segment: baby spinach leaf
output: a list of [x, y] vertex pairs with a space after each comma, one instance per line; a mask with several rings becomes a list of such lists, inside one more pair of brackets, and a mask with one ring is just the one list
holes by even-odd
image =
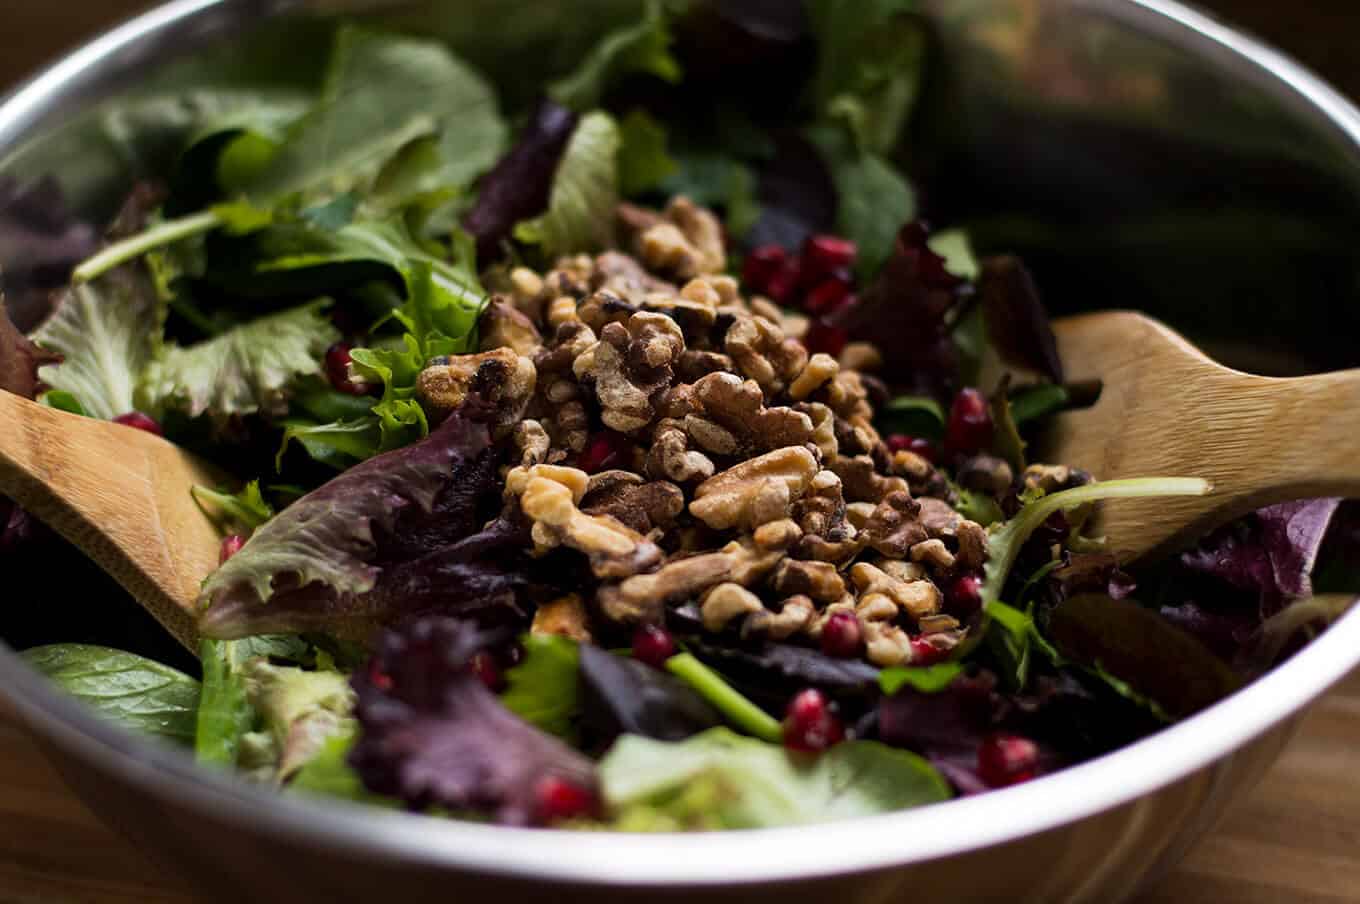
[[902, 433], [912, 436], [930, 439], [942, 438], [947, 417], [940, 403], [927, 396], [901, 395], [891, 399], [880, 409], [879, 418], [887, 432]]
[[[680, 742], [663, 742], [625, 734], [599, 764], [601, 790], [617, 827], [653, 831], [692, 828], [754, 828], [817, 823], [905, 809], [948, 799], [952, 794], [942, 777], [920, 756], [871, 741], [845, 741], [818, 755], [795, 753], [776, 745], [741, 736], [723, 728], [715, 728]], [[686, 790], [707, 785], [706, 807], [699, 811], [685, 796]]]
[[312, 423], [294, 420], [284, 422], [284, 431], [279, 451], [276, 457], [276, 468], [281, 470], [288, 446], [295, 441], [301, 445], [312, 459], [340, 470], [378, 454], [382, 449], [382, 430], [380, 420], [375, 416], [363, 416], [353, 420], [344, 420], [326, 423]]
[[198, 485], [192, 487], [191, 494], [198, 505], [219, 527], [225, 533], [250, 533], [273, 517], [275, 511], [263, 497], [258, 480], [252, 480], [238, 493], [217, 491]]
[[679, 166], [667, 151], [667, 132], [665, 126], [641, 109], [634, 109], [620, 122], [620, 144], [618, 156], [620, 190], [625, 197], [633, 197], [656, 189], [677, 171]]
[[599, 106], [608, 89], [624, 77], [636, 73], [646, 73], [671, 83], [678, 83], [682, 74], [679, 62], [670, 52], [671, 38], [668, 14], [661, 0], [646, 0], [643, 18], [635, 24], [620, 28], [605, 35], [574, 72], [548, 86], [548, 94], [555, 101], [582, 114]]
[[613, 218], [618, 199], [618, 153], [620, 145], [620, 134], [617, 124], [608, 114], [596, 111], [583, 116], [568, 142], [554, 177], [547, 211], [537, 218], [519, 223], [514, 230], [515, 238], [524, 242], [539, 245], [545, 257], [551, 260], [563, 254], [600, 249], [610, 245], [613, 233]]
[[876, 275], [893, 252], [897, 234], [904, 224], [915, 219], [917, 207], [915, 193], [910, 184], [888, 161], [874, 153], [854, 147], [843, 130], [833, 124], [809, 129], [808, 137], [820, 151], [828, 166], [838, 194], [836, 221], [837, 232], [855, 241], [858, 248], [855, 267], [862, 279], [869, 279]]
[[348, 763], [348, 758], [356, 740], [357, 730], [351, 725], [347, 730], [328, 738], [316, 753], [293, 776], [288, 785], [289, 790], [302, 794], [316, 795], [352, 801], [388, 808], [396, 808], [402, 806], [399, 801], [367, 791], [357, 773]]
[[1064, 386], [1051, 384], [1042, 384], [1018, 390], [1010, 399], [1011, 414], [1017, 426], [1042, 418], [1067, 406], [1071, 398], [1069, 391]]
[[510, 711], [535, 727], [572, 742], [576, 734], [575, 722], [579, 712], [579, 656], [576, 642], [556, 635], [528, 634], [520, 639], [525, 652], [524, 660], [505, 673], [507, 687], [501, 696], [501, 703]]
[[102, 716], [138, 733], [162, 738], [178, 744], [190, 744], [194, 740], [196, 715], [199, 704], [200, 686], [198, 681], [172, 668], [134, 654], [105, 647], [79, 644], [56, 644], [29, 649], [20, 653], [21, 658], [68, 693], [90, 706]]

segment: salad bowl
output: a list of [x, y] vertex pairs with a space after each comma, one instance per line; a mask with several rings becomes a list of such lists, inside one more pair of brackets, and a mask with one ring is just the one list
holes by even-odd
[[[930, 58], [918, 115], [893, 160], [915, 172], [936, 217], [968, 226], [980, 246], [1023, 252], [1058, 312], [1111, 307], [1141, 308], [1177, 327], [1224, 362], [1260, 373], [1295, 374], [1356, 364], [1357, 274], [1349, 240], [1360, 212], [1360, 115], [1326, 86], [1277, 53], [1187, 8], [1162, 0], [937, 0], [929, 3]], [[1110, 901], [1128, 898], [1169, 868], [1272, 763], [1309, 704], [1360, 662], [1360, 615], [1350, 614], [1276, 669], [1206, 711], [1118, 751], [1029, 784], [905, 812], [817, 826], [676, 837], [500, 828], [270, 794], [100, 723], [0, 646], [0, 694], [23, 718], [70, 785], [101, 817], [182, 875], [208, 900], [419, 900], [494, 894], [508, 899], [589, 900], [959, 900]], [[497, 76], [536, 58], [548, 69], [622, 3], [445, 2], [418, 3], [183, 0], [157, 9], [74, 52], [0, 103], [0, 175], [25, 181], [52, 175], [83, 217], [103, 221], [139, 172], [102, 143], [109, 104], [130, 94], [213, 83], [266, 93], [306, 80], [336, 16], [362, 16], [437, 35]], [[5, 597], [51, 611], [0, 615], [0, 637], [16, 648], [72, 637], [57, 613], [69, 595], [103, 599], [125, 645], [146, 649], [164, 642], [96, 576], [60, 560], [25, 562]], [[138, 135], [153, 160], [159, 135]]]

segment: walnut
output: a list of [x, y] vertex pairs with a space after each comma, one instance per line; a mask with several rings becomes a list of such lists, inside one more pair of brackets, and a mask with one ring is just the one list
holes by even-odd
[[630, 316], [626, 325], [614, 322], [605, 325], [596, 344], [576, 359], [572, 369], [579, 380], [592, 380], [601, 409], [601, 419], [606, 426], [623, 433], [640, 430], [650, 424], [655, 414], [653, 399], [667, 388], [673, 376], [672, 366], [684, 348], [684, 341], [679, 329], [669, 317], [649, 312], [640, 312]]
[[928, 574], [925, 568], [919, 563], [890, 558], [881, 560], [876, 565], [885, 573], [899, 580], [909, 583], [928, 579]]
[[873, 418], [873, 410], [868, 401], [868, 390], [860, 374], [851, 370], [838, 370], [829, 381], [825, 383], [819, 395], [837, 415], [848, 420], [859, 418], [866, 422]]
[[519, 465], [525, 469], [544, 462], [550, 447], [550, 438], [539, 421], [530, 419], [525, 419], [515, 426], [511, 436], [513, 445], [519, 457]]
[[563, 373], [570, 374], [577, 359], [593, 349], [597, 341], [597, 336], [591, 328], [578, 320], [571, 320], [563, 323], [556, 327], [548, 347], [540, 349], [534, 356], [534, 363], [539, 375]]
[[676, 372], [679, 379], [689, 383], [693, 383], [708, 375], [720, 372], [733, 372], [735, 365], [729, 356], [721, 353], [687, 348], [682, 354], [676, 366]]
[[957, 478], [960, 485], [968, 489], [980, 492], [994, 497], [1003, 495], [1009, 491], [1013, 481], [1013, 471], [1007, 462], [996, 456], [981, 454], [966, 458], [958, 465]]
[[746, 457], [756, 453], [808, 443], [813, 437], [812, 421], [808, 415], [786, 407], [766, 407], [760, 387], [754, 381], [744, 380], [731, 373], [713, 373], [699, 380], [693, 387], [694, 397], [701, 407], [703, 413], [684, 416], [684, 430], [696, 444], [707, 451], [725, 456]]
[[508, 348], [499, 348], [485, 352], [437, 358], [418, 375], [416, 383], [417, 397], [432, 420], [441, 421], [464, 403], [474, 386], [486, 401], [496, 406], [494, 434], [499, 438], [507, 435], [521, 419], [534, 393], [537, 375], [532, 361]]
[[883, 364], [883, 355], [873, 343], [859, 341], [847, 343], [841, 351], [838, 361], [842, 369], [858, 371], [877, 371]]
[[739, 584], [732, 582], [725, 582], [712, 587], [703, 596], [700, 608], [702, 620], [706, 631], [717, 633], [723, 630], [729, 622], [739, 617], [765, 611], [764, 607], [759, 597]]
[[917, 500], [920, 507], [920, 519], [929, 536], [935, 538], [954, 537], [957, 529], [963, 519], [961, 515], [943, 500], [932, 497], [924, 497]]
[[805, 492], [817, 470], [816, 457], [804, 447], [786, 447], [745, 461], [704, 481], [696, 490], [689, 508], [691, 514], [712, 528], [721, 530], [737, 527], [752, 529], [767, 522], [787, 517], [792, 502]]
[[880, 621], [893, 621], [899, 613], [899, 607], [893, 599], [885, 594], [877, 592], [862, 594], [856, 605], [856, 613], [862, 622]]
[[912, 546], [910, 553], [913, 562], [922, 562], [939, 572], [946, 572], [953, 569], [955, 562], [955, 557], [949, 550], [941, 539], [930, 539], [918, 543]]
[[668, 419], [664, 419], [658, 423], [647, 457], [646, 466], [647, 473], [654, 478], [669, 480], [682, 485], [704, 481], [713, 476], [716, 470], [713, 462], [700, 452], [690, 450], [688, 437], [679, 423]]
[[826, 624], [832, 615], [842, 611], [855, 613], [855, 601], [853, 596], [848, 594], [840, 600], [829, 605], [805, 627], [804, 632], [809, 638], [815, 641], [819, 640]]
[[670, 560], [654, 573], [634, 575], [617, 584], [601, 588], [596, 596], [602, 611], [608, 618], [621, 623], [655, 623], [660, 621], [665, 603], [695, 596], [720, 583], [733, 582], [743, 586], [750, 586], [765, 576], [786, 553], [783, 549], [762, 549], [749, 539], [744, 541], [732, 541], [718, 551]]
[[909, 492], [906, 481], [899, 477], [886, 477], [876, 472], [872, 458], [867, 455], [847, 456], [842, 454], [828, 461], [828, 467], [841, 478], [845, 497], [851, 501], [880, 502], [892, 492]]
[[589, 628], [589, 620], [585, 605], [580, 595], [573, 593], [553, 600], [542, 605], [535, 612], [530, 629], [532, 634], [565, 636], [580, 643], [591, 643], [593, 638]]
[[818, 353], [811, 356], [806, 365], [790, 385], [788, 390], [790, 398], [800, 401], [805, 399], [836, 375], [840, 367], [834, 358], [824, 353]]
[[887, 495], [874, 509], [862, 529], [866, 543], [882, 555], [891, 558], [905, 558], [911, 547], [927, 538], [926, 530], [919, 521], [920, 504], [904, 491], [895, 491]]
[[555, 446], [570, 452], [578, 454], [585, 450], [589, 437], [589, 416], [583, 403], [577, 400], [572, 400], [557, 406], [553, 416], [546, 425]]
[[569, 296], [559, 296], [548, 302], [545, 313], [545, 319], [549, 328], [556, 329], [567, 323], [580, 322], [580, 318], [577, 310], [578, 302], [576, 298]]
[[618, 251], [607, 251], [596, 257], [591, 286], [596, 290], [603, 290], [635, 303], [648, 293], [655, 292], [675, 294], [677, 290], [675, 286], [648, 273], [641, 263], [631, 256]]
[[577, 317], [598, 334], [607, 324], [615, 322], [626, 322], [631, 316], [639, 311], [639, 307], [606, 290], [601, 290], [591, 294], [577, 305]]
[[808, 415], [813, 423], [813, 433], [810, 441], [817, 447], [825, 462], [839, 454], [839, 445], [835, 430], [836, 417], [826, 404], [814, 402], [803, 402], [795, 405], [794, 409]]
[[617, 216], [625, 229], [634, 233], [638, 255], [650, 270], [674, 275], [684, 280], [701, 274], [721, 272], [726, 263], [721, 226], [712, 213], [693, 204], [687, 197], [675, 196], [669, 203], [662, 217], [629, 205], [620, 205]]
[[1063, 465], [1051, 465], [1036, 463], [1028, 466], [1023, 473], [1023, 482], [1026, 489], [1038, 489], [1047, 493], [1051, 493], [1091, 483], [1093, 479], [1092, 475], [1084, 470]]
[[891, 575], [872, 564], [859, 561], [850, 570], [851, 579], [862, 597], [867, 594], [883, 593], [915, 619], [939, 611], [942, 601], [940, 591], [930, 580], [904, 581]]
[[886, 622], [873, 621], [863, 624], [863, 629], [866, 657], [872, 664], [885, 669], [910, 663], [912, 659], [911, 639], [907, 633], [901, 628]]
[[742, 626], [741, 632], [743, 637], [757, 636], [777, 641], [781, 641], [807, 629], [817, 614], [813, 601], [805, 596], [799, 595], [785, 599], [777, 612], [763, 608], [747, 617]]
[[820, 603], [828, 604], [841, 598], [845, 593], [845, 584], [835, 566], [826, 562], [804, 561], [786, 558], [779, 563], [773, 574], [772, 585], [777, 592], [784, 595], [804, 595]]
[[[539, 551], [565, 545], [587, 554], [595, 576], [602, 578], [618, 578], [649, 571], [660, 563], [663, 554], [657, 546], [612, 517], [584, 514], [576, 506], [584, 495], [585, 474], [575, 469], [536, 465], [523, 475], [522, 488], [518, 493], [522, 511], [533, 523], [532, 536]], [[513, 471], [514, 485], [522, 483]], [[513, 483], [507, 479], [507, 490]]]
[[687, 343], [706, 346], [710, 344], [710, 333], [718, 318], [717, 311], [711, 305], [688, 299], [676, 294], [649, 293], [642, 302], [642, 309], [655, 313], [663, 314], [673, 319], [680, 328]]
[[582, 511], [592, 515], [609, 515], [642, 535], [656, 528], [669, 528], [684, 509], [684, 495], [679, 487], [667, 481], [643, 482], [642, 478], [629, 471], [612, 470], [593, 475], [581, 505]]
[[493, 298], [479, 320], [479, 348], [483, 351], [504, 347], [524, 356], [532, 357], [542, 345], [542, 338], [530, 317], [497, 295]]
[[785, 338], [782, 329], [770, 320], [755, 316], [743, 316], [735, 319], [724, 336], [724, 349], [733, 359], [742, 374], [756, 381], [767, 396], [772, 396], [785, 388], [804, 368], [808, 360], [807, 350], [799, 341]]
[[568, 257], [559, 258], [554, 267], [544, 278], [544, 291], [549, 297], [556, 298], [563, 296], [569, 296], [577, 300], [584, 298], [590, 291], [590, 283], [594, 268], [594, 261], [585, 254]]
[[958, 544], [956, 559], [959, 567], [969, 571], [976, 571], [982, 568], [987, 558], [987, 534], [985, 529], [976, 522], [964, 519], [960, 521], [956, 528]]
[[508, 278], [511, 302], [517, 309], [536, 322], [541, 318], [544, 299], [544, 282], [541, 276], [527, 267], [517, 267], [510, 271]]
[[877, 507], [875, 504], [867, 502], [849, 502], [846, 506], [846, 513], [847, 521], [858, 530], [864, 530]]
[[910, 485], [922, 484], [929, 480], [934, 471], [934, 467], [930, 461], [917, 453], [907, 450], [900, 450], [893, 453], [891, 459], [891, 470], [893, 474], [906, 478]]
[[858, 530], [847, 520], [847, 508], [841, 493], [841, 483], [834, 473], [824, 469], [814, 476], [810, 492], [794, 505], [793, 516], [805, 534], [794, 552], [798, 558], [819, 560], [825, 562], [842, 562], [854, 557], [864, 546]]
[[961, 626], [957, 619], [945, 614], [938, 614], [921, 618], [917, 624], [922, 635], [945, 633], [958, 630]]

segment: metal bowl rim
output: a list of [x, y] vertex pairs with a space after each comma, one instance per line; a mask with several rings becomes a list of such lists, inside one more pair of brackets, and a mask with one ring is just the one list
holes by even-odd
[[[26, 667], [18, 656], [0, 643], [0, 691], [44, 742], [148, 792], [150, 800], [162, 795], [188, 809], [210, 811], [245, 831], [322, 845], [338, 854], [432, 865], [495, 876], [629, 886], [693, 886], [786, 881], [889, 868], [938, 859], [1012, 841], [1117, 808], [1221, 762], [1240, 747], [1288, 721], [1360, 663], [1360, 611], [1352, 611], [1285, 664], [1206, 711], [1125, 748], [1034, 782], [992, 793], [898, 813], [813, 826], [674, 836], [656, 836], [507, 828], [427, 818], [349, 804], [273, 794], [196, 766], [185, 753], [138, 739], [102, 721]], [[92, 40], [35, 77], [0, 104], [0, 143], [22, 132], [87, 69], [208, 12], [229, 10], [234, 0], [175, 0]], [[1166, 27], [1188, 29], [1195, 37], [1257, 66], [1319, 112], [1360, 148], [1360, 112], [1322, 81], [1285, 56], [1205, 16], [1169, 0], [1107, 0], [1106, 6], [1155, 13]]]

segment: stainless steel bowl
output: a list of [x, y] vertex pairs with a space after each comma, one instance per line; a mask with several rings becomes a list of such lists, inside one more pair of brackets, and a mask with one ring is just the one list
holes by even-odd
[[[918, 124], [898, 156], [924, 178], [936, 216], [971, 223], [985, 246], [1019, 249], [1034, 261], [1051, 302], [1060, 309], [1133, 305], [1154, 311], [1233, 360], [1277, 372], [1355, 364], [1357, 269], [1352, 250], [1360, 211], [1360, 114], [1322, 83], [1279, 54], [1185, 7], [1165, 0], [935, 0], [936, 55]], [[1113, 901], [1127, 897], [1175, 863], [1276, 757], [1308, 704], [1360, 662], [1360, 612], [1354, 612], [1273, 673], [1196, 717], [1106, 757], [1014, 789], [898, 814], [815, 827], [674, 838], [502, 829], [276, 796], [195, 767], [186, 756], [146, 744], [101, 723], [52, 689], [0, 644], [0, 693], [21, 713], [70, 784], [102, 817], [183, 874], [207, 899], [273, 901], [469, 900], [475, 894], [555, 900], [900, 900]], [[548, 53], [571, 42], [605, 5], [478, 0], [423, 4], [178, 0], [70, 54], [0, 105], [0, 172], [29, 177], [53, 171], [89, 216], [103, 215], [135, 174], [100, 141], [100, 102], [114, 93], [180, 90], [209, 79], [275, 86], [293, 77], [338, 5], [440, 32], [484, 65], [493, 65], [504, 22], [515, 22]], [[0, 636], [14, 636], [3, 615]]]

